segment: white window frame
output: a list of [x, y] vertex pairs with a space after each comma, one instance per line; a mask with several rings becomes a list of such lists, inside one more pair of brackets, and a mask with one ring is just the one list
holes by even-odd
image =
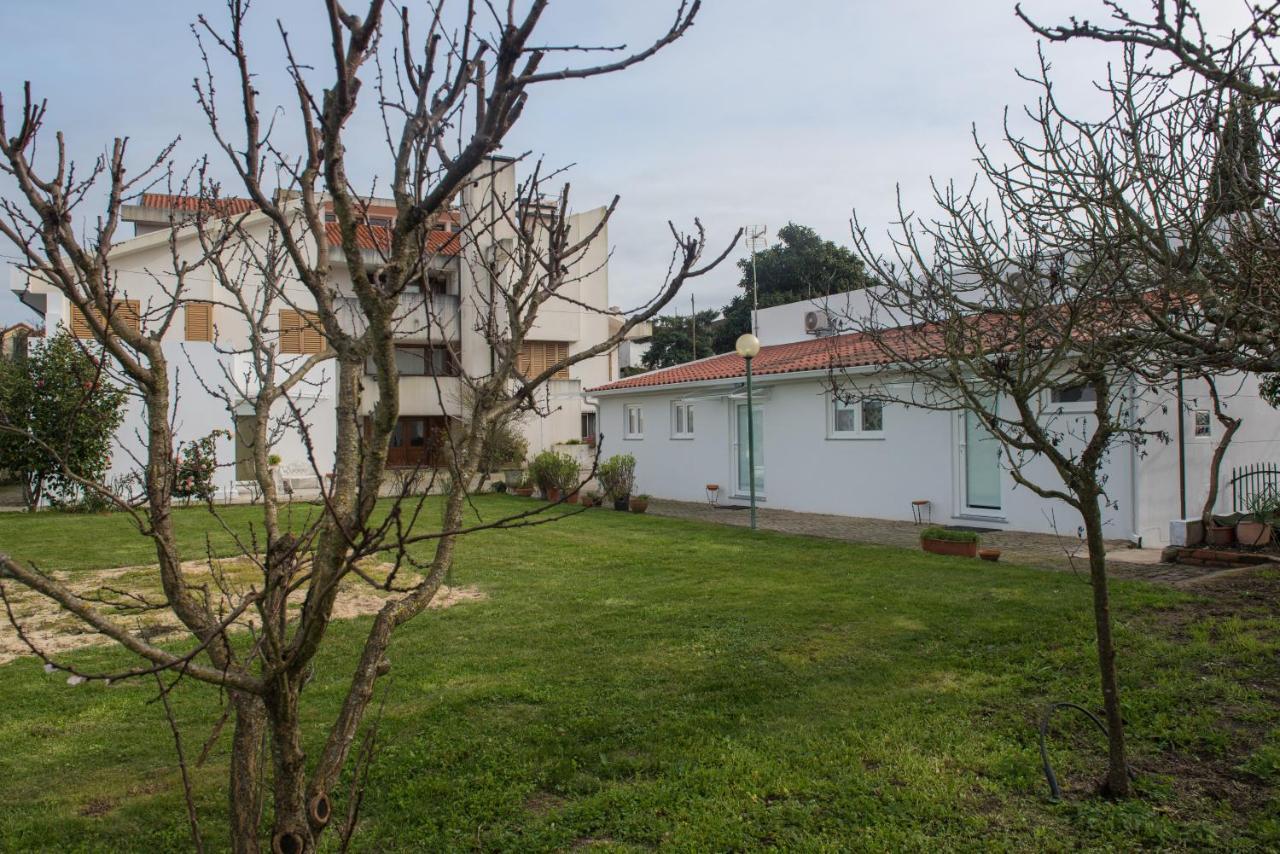
[[[623, 408], [624, 423], [623, 426], [623, 436], [625, 440], [642, 440], [644, 437], [644, 430], [643, 407], [639, 404], [626, 404]], [[638, 428], [638, 431], [632, 431], [631, 427], [632, 423], [632, 412], [635, 411], [635, 422]]]
[[[1210, 411], [1206, 409], [1191, 409], [1192, 421], [1192, 437], [1199, 439], [1211, 439], [1213, 436], [1213, 426], [1214, 420]], [[1204, 432], [1201, 432], [1199, 421], [1202, 415], [1204, 419]]]
[[674, 440], [692, 440], [695, 436], [694, 423], [692, 419], [694, 407], [693, 402], [681, 401], [673, 401], [671, 407], [671, 431], [670, 438]]
[[[833, 440], [882, 440], [887, 437], [884, 428], [886, 407], [884, 401], [874, 398], [859, 398], [843, 401], [834, 395], [827, 398], [826, 412], [827, 424], [827, 438]], [[882, 427], [878, 430], [864, 430], [864, 408], [868, 403], [880, 405]], [[854, 412], [855, 430], [838, 430], [836, 426], [836, 416], [837, 408]]]

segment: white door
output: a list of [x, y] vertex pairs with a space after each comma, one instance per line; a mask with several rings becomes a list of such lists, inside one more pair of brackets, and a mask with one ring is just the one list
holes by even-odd
[[[748, 454], [748, 405], [739, 402], [736, 406], [735, 429], [735, 479], [736, 495], [749, 495], [751, 486], [749, 477], [750, 465]], [[754, 466], [755, 488], [758, 497], [764, 494], [764, 456], [763, 451], [764, 421], [762, 408], [756, 404], [751, 429], [754, 440]]]
[[981, 515], [998, 514], [1002, 509], [999, 441], [986, 429], [981, 420], [972, 412], [966, 411], [959, 416], [959, 465], [961, 505], [965, 512]]

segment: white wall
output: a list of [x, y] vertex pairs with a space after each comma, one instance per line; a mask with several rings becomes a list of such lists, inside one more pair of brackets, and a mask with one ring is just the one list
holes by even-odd
[[[995, 518], [965, 517], [959, 506], [955, 414], [886, 403], [884, 439], [829, 439], [828, 398], [820, 379], [761, 379], [765, 474], [762, 506], [802, 511], [903, 520], [912, 519], [911, 502], [918, 498], [931, 500], [933, 520], [945, 524], [967, 524], [1004, 529], [1058, 533], [1074, 540], [1081, 519], [1063, 503], [1040, 498], [1017, 484], [1007, 471], [1002, 472], [1002, 512]], [[708, 393], [708, 389], [691, 387], [652, 393], [599, 394], [604, 456], [629, 452], [637, 458], [637, 489], [655, 496], [690, 501], [705, 501], [705, 484], [719, 483], [723, 503], [744, 503], [731, 497], [736, 477], [730, 406], [725, 398], [695, 401], [696, 435], [692, 440], [671, 438], [671, 402]], [[1118, 506], [1104, 510], [1108, 538], [1127, 538], [1133, 532], [1128, 453], [1120, 448], [1107, 463], [1109, 490]], [[646, 426], [644, 439], [624, 439], [623, 406], [641, 404]], [[1030, 461], [1026, 470], [1035, 479], [1052, 485], [1058, 482], [1046, 463]]]

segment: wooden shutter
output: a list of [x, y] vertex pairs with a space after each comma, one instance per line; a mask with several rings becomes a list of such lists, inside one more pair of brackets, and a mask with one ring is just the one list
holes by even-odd
[[302, 315], [301, 342], [301, 352], [306, 354], [321, 353], [325, 348], [325, 342], [317, 313], [303, 312]]
[[82, 311], [77, 307], [72, 304], [71, 308], [70, 327], [70, 331], [73, 337], [81, 339], [88, 339], [93, 338], [93, 333], [87, 319]]
[[301, 336], [302, 317], [299, 312], [288, 309], [281, 309], [278, 314], [280, 334], [280, 353], [302, 353]]
[[193, 302], [185, 304], [185, 339], [189, 341], [212, 341], [212, 303], [206, 302]]
[[280, 352], [285, 353], [296, 353], [307, 354], [324, 352], [325, 346], [324, 337], [320, 328], [318, 314], [286, 309], [280, 309], [279, 314], [280, 338]]
[[132, 331], [137, 333], [140, 329], [140, 303], [136, 300], [114, 300], [113, 305], [114, 314]]
[[[124, 321], [127, 327], [135, 332], [140, 330], [140, 303], [136, 300], [115, 300], [113, 304], [115, 316]], [[71, 305], [70, 330], [73, 337], [84, 339], [90, 339], [94, 337], [92, 329], [84, 313], [76, 305]], [[94, 317], [101, 320], [103, 315], [95, 308], [89, 309]]]
[[[517, 358], [517, 370], [526, 377], [538, 375], [561, 360], [567, 359], [569, 355], [568, 342], [542, 341], [526, 341]], [[565, 368], [555, 373], [552, 379], [570, 379], [569, 370]]]

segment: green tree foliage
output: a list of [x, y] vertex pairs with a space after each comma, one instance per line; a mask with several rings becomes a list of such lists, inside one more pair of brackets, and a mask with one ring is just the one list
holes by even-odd
[[[656, 318], [653, 322], [653, 334], [650, 340], [650, 345], [642, 360], [645, 369], [654, 369], [668, 367], [696, 359], [714, 355], [713, 341], [717, 312], [713, 310], [699, 311], [694, 318], [687, 316], [665, 316]], [[696, 320], [696, 348], [692, 337], [695, 333], [693, 320]]]
[[[33, 347], [27, 357], [0, 363], [0, 425], [0, 465], [21, 479], [28, 508], [35, 509], [42, 495], [58, 506], [77, 499], [83, 491], [67, 470], [84, 479], [101, 482], [109, 468], [112, 437], [122, 421], [126, 394], [108, 381], [98, 359], [86, 352], [77, 341], [61, 331], [42, 346]], [[30, 436], [40, 437], [40, 442], [33, 441]]]
[[[863, 265], [850, 250], [822, 238], [812, 228], [790, 223], [778, 231], [779, 242], [756, 254], [758, 306], [764, 308], [795, 301], [855, 290], [873, 284]], [[724, 319], [717, 328], [713, 346], [717, 353], [730, 352], [738, 336], [749, 330], [752, 301], [752, 262], [749, 256], [737, 262], [742, 272], [739, 287], [743, 290], [723, 309]]]

